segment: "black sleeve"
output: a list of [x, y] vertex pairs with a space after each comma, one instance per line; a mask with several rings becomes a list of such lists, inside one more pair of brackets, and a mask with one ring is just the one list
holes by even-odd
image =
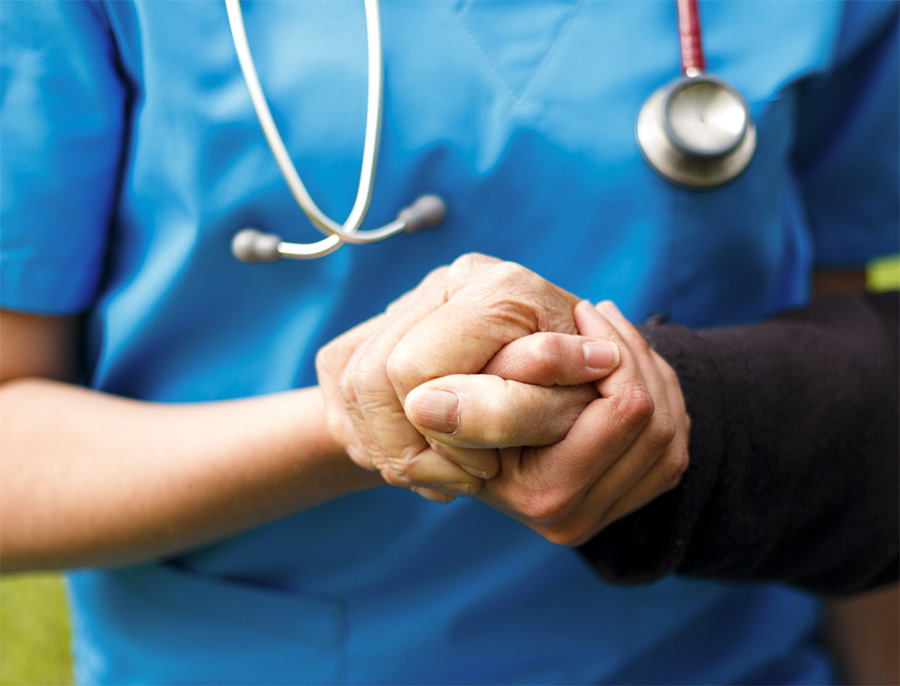
[[690, 464], [679, 487], [605, 529], [579, 550], [605, 580], [631, 585], [651, 581], [670, 573], [738, 582], [776, 580], [824, 594], [849, 594], [898, 580], [900, 536], [900, 343], [900, 302], [897, 292], [863, 297], [837, 296], [754, 325], [697, 332], [669, 324], [641, 328], [641, 332], [678, 373], [691, 419]]

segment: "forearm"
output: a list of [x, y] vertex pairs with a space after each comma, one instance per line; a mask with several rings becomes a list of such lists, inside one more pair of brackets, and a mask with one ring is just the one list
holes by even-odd
[[691, 464], [680, 487], [600, 534], [583, 550], [605, 577], [624, 582], [649, 581], [669, 572], [739, 581], [776, 579], [824, 593], [850, 593], [897, 580], [898, 557], [898, 356], [896, 295], [877, 298], [836, 300], [793, 312], [763, 324], [698, 333], [667, 326], [645, 332], [679, 374], [692, 421]]
[[249, 399], [190, 405], [166, 405], [129, 400], [46, 380], [27, 378], [0, 385], [0, 414], [4, 419], [0, 443], [0, 520], [0, 563], [3, 571], [126, 564], [171, 554], [278, 518], [340, 496], [380, 484], [379, 477], [357, 467], [341, 452], [326, 430], [320, 392], [314, 388]]

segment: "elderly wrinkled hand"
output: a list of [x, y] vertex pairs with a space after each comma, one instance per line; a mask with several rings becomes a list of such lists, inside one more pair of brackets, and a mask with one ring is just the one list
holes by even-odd
[[[578, 299], [523, 267], [481, 255], [467, 255], [429, 274], [422, 283], [390, 306], [385, 313], [349, 331], [321, 349], [316, 362], [331, 433], [358, 465], [379, 470], [388, 483], [413, 489], [429, 499], [445, 502], [458, 495], [474, 495], [501, 467], [496, 446], [515, 440], [521, 445], [550, 445], [560, 440], [597, 393], [587, 382], [602, 378], [615, 364], [617, 353], [608, 343], [579, 338], [573, 312]], [[467, 442], [465, 450], [442, 444], [437, 448], [408, 419], [403, 407], [409, 393], [426, 382], [454, 375], [471, 375], [466, 398], [444, 393], [416, 406], [441, 424], [441, 437], [456, 434]], [[510, 342], [541, 332], [554, 332], [568, 336], [531, 339], [530, 352], [520, 357], [518, 364], [533, 370], [533, 376], [564, 385], [543, 386], [502, 379], [489, 373], [492, 358]], [[580, 373], [557, 379], [552, 364], [560, 345], [573, 347], [583, 356]], [[466, 406], [464, 424], [459, 421], [462, 400], [479, 404]], [[506, 355], [508, 366], [515, 368], [514, 355]]]
[[[595, 383], [599, 395], [583, 409], [561, 441], [545, 446], [521, 442], [527, 432], [505, 434], [507, 442], [495, 441], [500, 467], [497, 475], [486, 481], [478, 499], [520, 520], [551, 541], [569, 546], [584, 543], [613, 521], [636, 510], [677, 485], [687, 467], [690, 423], [677, 377], [665, 360], [652, 350], [612, 303], [602, 303], [597, 310], [585, 301], [574, 310], [580, 333], [616, 343], [622, 361], [610, 375]], [[479, 412], [480, 400], [471, 393], [478, 381], [476, 376], [457, 375], [428, 381], [407, 396], [406, 409], [417, 428], [430, 439], [435, 450], [453, 459], [483, 444], [487, 437], [478, 435], [478, 425], [448, 433], [419, 405], [435, 392], [451, 393], [460, 398], [459, 417]], [[493, 372], [510, 379], [541, 381], [529, 376], [535, 368], [519, 361], [529, 359], [533, 336], [513, 341], [490, 362]], [[567, 337], [548, 336], [560, 339], [551, 368], [560, 376], [582, 365], [584, 359], [565, 344]]]

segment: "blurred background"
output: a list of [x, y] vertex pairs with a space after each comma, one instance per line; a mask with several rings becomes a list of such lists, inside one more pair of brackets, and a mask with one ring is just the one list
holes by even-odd
[[[35, 574], [31, 575], [16, 575], [0, 578], [0, 686], [66, 686], [73, 683], [69, 646], [70, 636], [65, 601], [64, 583], [60, 574]], [[900, 290], [900, 256], [878, 260], [869, 266], [867, 281], [870, 291]]]
[[62, 578], [57, 574], [13, 575], [0, 579], [0, 683], [4, 686], [58, 686], [73, 684], [69, 647], [69, 631]]

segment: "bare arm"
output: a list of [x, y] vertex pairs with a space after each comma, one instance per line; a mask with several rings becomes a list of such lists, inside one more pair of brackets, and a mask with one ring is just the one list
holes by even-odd
[[[832, 599], [826, 604], [825, 619], [825, 640], [834, 652], [839, 672], [847, 684], [900, 684], [900, 586], [894, 585], [844, 599]], [[818, 298], [835, 293], [863, 293], [866, 288], [866, 270], [859, 268], [840, 270], [820, 270], [815, 273], [812, 284], [814, 297]]]
[[379, 484], [380, 478], [355, 466], [324, 431], [324, 408], [318, 387], [251, 399], [189, 405], [166, 405], [135, 401], [69, 385], [74, 365], [78, 318], [46, 317], [5, 312], [0, 315], [0, 492], [0, 567], [4, 571], [126, 564], [165, 555], [253, 527], [347, 493]]
[[896, 584], [844, 599], [832, 599], [826, 604], [825, 617], [825, 640], [833, 652], [839, 673], [846, 684], [900, 684], [900, 587]]

